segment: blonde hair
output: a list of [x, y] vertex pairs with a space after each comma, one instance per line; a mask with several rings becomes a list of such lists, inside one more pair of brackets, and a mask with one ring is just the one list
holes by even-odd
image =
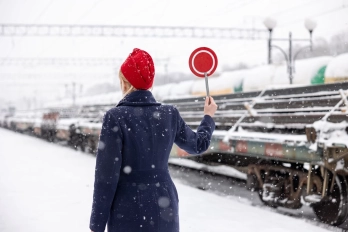
[[[119, 76], [124, 82], [128, 83], [131, 87], [128, 89], [124, 95], [125, 96], [128, 94], [137, 90], [134, 86], [132, 86], [130, 82], [126, 79], [121, 71], [119, 71]], [[153, 86], [150, 87], [152, 88], [148, 89], [151, 91], [153, 90]]]
[[121, 71], [119, 73], [119, 77], [125, 82], [129, 84], [131, 86], [124, 94], [125, 97], [126, 95], [137, 90], [134, 86], [132, 86], [130, 82], [126, 79]]

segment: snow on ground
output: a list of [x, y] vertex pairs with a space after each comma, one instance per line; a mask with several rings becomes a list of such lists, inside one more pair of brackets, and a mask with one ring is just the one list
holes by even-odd
[[[46, 142], [36, 138], [18, 134], [0, 128], [0, 232], [35, 232], [88, 231], [89, 218], [91, 207], [95, 158], [91, 155], [75, 151], [68, 148]], [[276, 231], [314, 231], [318, 232], [327, 230], [316, 226], [303, 220], [296, 219], [260, 208], [254, 207], [236, 200], [223, 197], [187, 186], [174, 179], [179, 193], [180, 203], [180, 214], [181, 232], [196, 232], [265, 231], [269, 232]]]
[[179, 165], [181, 165], [185, 167], [211, 172], [237, 178], [240, 179], [246, 180], [247, 179], [247, 175], [246, 174], [239, 171], [234, 168], [225, 165], [211, 166], [204, 164], [196, 162], [195, 161], [183, 158], [170, 158], [168, 162], [172, 164]]

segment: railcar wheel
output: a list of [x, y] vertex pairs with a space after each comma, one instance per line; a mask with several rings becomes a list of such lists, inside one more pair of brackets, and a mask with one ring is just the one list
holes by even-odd
[[264, 190], [263, 189], [259, 189], [258, 191], [258, 195], [261, 202], [265, 205], [272, 208], [277, 208], [278, 206], [277, 204], [273, 202], [265, 201], [263, 198], [263, 194]]
[[327, 197], [320, 202], [313, 205], [313, 209], [315, 213], [319, 220], [325, 223], [337, 226], [342, 224], [346, 220], [348, 213], [348, 196], [347, 198], [348, 190], [348, 186], [346, 177], [341, 176], [337, 176], [333, 189], [332, 193], [329, 193]]
[[[260, 185], [262, 184], [258, 182], [258, 188], [257, 190], [260, 201], [265, 205], [272, 208], [276, 208], [279, 206], [273, 201], [265, 201], [263, 197], [265, 193], [266, 194], [268, 195], [267, 191], [266, 193], [264, 192], [265, 190], [264, 186]], [[261, 178], [262, 178], [264, 182], [265, 180], [265, 176], [264, 172], [261, 172]]]
[[85, 143], [81, 142], [80, 147], [81, 151], [84, 152], [86, 151], [86, 147]]

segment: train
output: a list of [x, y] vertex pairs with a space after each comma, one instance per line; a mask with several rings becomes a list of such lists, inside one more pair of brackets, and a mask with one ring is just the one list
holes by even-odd
[[[287, 72], [288, 68], [284, 64], [278, 65], [265, 65], [247, 69], [225, 72], [218, 76], [209, 78], [209, 84], [210, 94], [214, 96], [218, 95], [261, 90], [267, 89], [284, 88], [294, 86], [298, 86], [322, 84], [340, 82], [348, 80], [348, 54], [343, 54], [335, 57], [326, 56], [300, 60], [295, 62], [294, 67], [295, 72], [292, 85], [289, 84], [289, 76]], [[161, 87], [154, 91], [155, 97], [159, 99], [177, 98], [178, 96], [181, 98], [187, 96], [205, 96], [206, 92], [204, 79], [196, 79], [198, 80], [182, 82], [177, 84], [169, 84]], [[167, 88], [171, 90], [164, 93], [162, 89]]]
[[[215, 117], [216, 129], [213, 135], [210, 148], [197, 158], [202, 162], [207, 161], [214, 164], [222, 164], [244, 169], [247, 174], [247, 188], [258, 193], [261, 200], [266, 206], [299, 209], [305, 204], [311, 206], [319, 219], [323, 222], [337, 226], [345, 223], [348, 217], [348, 99], [348, 54], [333, 57], [320, 57], [296, 62], [297, 75], [292, 86], [284, 86], [287, 80], [285, 67], [264, 66], [249, 70], [240, 70], [223, 74], [209, 80], [212, 94], [219, 107]], [[76, 149], [95, 154], [102, 124], [103, 114], [120, 100], [122, 95], [116, 92], [95, 97], [81, 98], [74, 107], [68, 102], [56, 102], [43, 109], [18, 112], [9, 112], [0, 114], [0, 126], [8, 129], [42, 138], [50, 142], [61, 143]], [[194, 80], [153, 88], [153, 94], [165, 104], [175, 105], [187, 124], [194, 129], [198, 126], [202, 117], [205, 88], [203, 80]], [[174, 144], [171, 151], [171, 157], [193, 158]]]
[[[262, 202], [266, 205], [274, 208], [279, 207], [294, 209], [299, 209], [304, 205], [311, 206], [320, 221], [337, 226], [345, 223], [348, 217], [348, 99], [348, 82], [335, 82], [335, 83], [311, 85], [281, 89], [272, 89], [250, 92], [219, 95], [214, 98], [220, 108], [214, 118], [216, 126], [211, 142], [211, 147], [198, 160], [216, 164], [222, 164], [242, 168], [247, 174], [247, 189], [256, 192]], [[166, 103], [175, 105], [187, 124], [192, 128], [196, 128], [199, 124], [202, 114], [204, 98], [200, 97], [165, 100]], [[172, 149], [173, 156], [192, 158], [189, 154], [175, 145]]]

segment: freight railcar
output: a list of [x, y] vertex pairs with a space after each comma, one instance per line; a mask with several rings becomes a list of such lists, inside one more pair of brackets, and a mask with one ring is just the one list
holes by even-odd
[[[221, 76], [209, 78], [209, 84], [211, 95], [217, 95], [241, 92], [247, 92], [261, 90], [268, 88], [284, 88], [289, 86], [289, 79], [288, 68], [284, 65], [268, 65], [260, 66], [248, 69], [238, 70], [230, 72], [225, 72], [221, 74]], [[293, 85], [298, 86], [321, 84], [325, 83], [325, 74], [326, 66], [335, 59], [331, 57], [319, 57], [296, 61], [293, 81]], [[194, 96], [205, 96], [205, 85], [204, 80], [196, 80], [193, 85], [191, 95]]]
[[[247, 186], [250, 190], [256, 191], [262, 202], [273, 207], [282, 207], [298, 209], [304, 204], [310, 205], [320, 220], [333, 225], [339, 225], [345, 222], [348, 215], [348, 113], [348, 83], [327, 84], [281, 89], [220, 95], [215, 97], [219, 109], [214, 118], [216, 122], [216, 130], [213, 135], [211, 146], [200, 158], [212, 162], [242, 167], [248, 171]], [[187, 124], [193, 128], [198, 126], [202, 117], [204, 99], [200, 97], [171, 100], [165, 100], [166, 104], [175, 104]], [[187, 153], [174, 145], [170, 154], [175, 157], [190, 157]]]
[[342, 54], [336, 57], [328, 64], [326, 69], [325, 72], [325, 83], [332, 83], [339, 82], [348, 81], [348, 53], [344, 54]]

